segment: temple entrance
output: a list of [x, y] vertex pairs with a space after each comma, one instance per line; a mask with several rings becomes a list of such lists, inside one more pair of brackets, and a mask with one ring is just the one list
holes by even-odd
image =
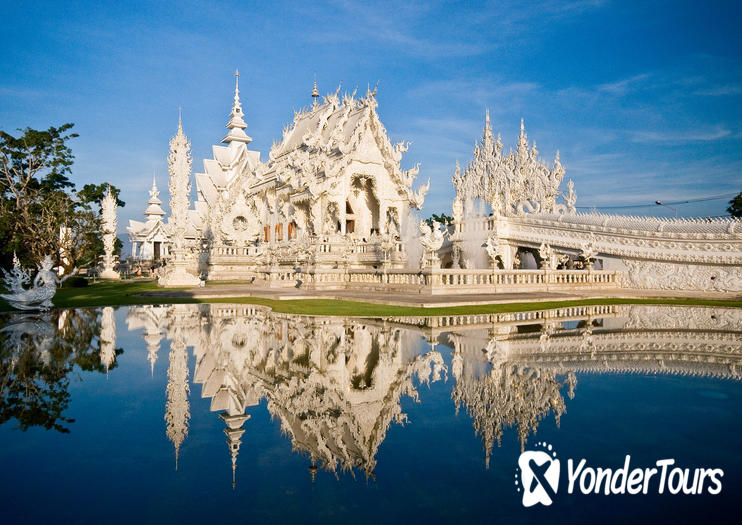
[[359, 235], [365, 238], [374, 233], [379, 233], [379, 202], [373, 190], [374, 183], [372, 179], [365, 177], [359, 177], [353, 180], [351, 194], [348, 199], [349, 208], [353, 210], [354, 227], [354, 231]]
[[153, 243], [153, 258], [155, 261], [160, 260], [161, 256], [161, 242], [156, 241], [154, 242]]

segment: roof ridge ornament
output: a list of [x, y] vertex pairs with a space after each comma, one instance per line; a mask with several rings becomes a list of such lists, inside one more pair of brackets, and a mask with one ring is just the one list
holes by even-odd
[[239, 96], [239, 70], [235, 69], [235, 86], [233, 103], [229, 121], [225, 128], [230, 130], [228, 134], [222, 141], [224, 143], [241, 142], [247, 144], [252, 143], [252, 138], [247, 135], [244, 130], [247, 126], [243, 119], [244, 115]]
[[316, 72], [314, 76], [313, 88], [311, 94], [311, 95], [313, 99], [312, 107], [313, 109], [318, 107], [319, 106], [319, 102], [318, 102], [320, 95], [317, 85], [317, 81]]

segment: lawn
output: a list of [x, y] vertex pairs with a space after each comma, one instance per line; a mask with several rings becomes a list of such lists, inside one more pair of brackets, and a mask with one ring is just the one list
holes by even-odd
[[[742, 307], [742, 301], [683, 299], [620, 299], [616, 298], [567, 301], [514, 303], [427, 308], [383, 305], [368, 303], [326, 299], [286, 300], [282, 301], [252, 297], [227, 297], [208, 299], [144, 296], [136, 295], [144, 292], [163, 291], [154, 281], [137, 281], [129, 282], [119, 281], [117, 282], [101, 282], [80, 288], [60, 288], [53, 301], [56, 307], [62, 308], [151, 304], [196, 303], [233, 303], [262, 305], [271, 307], [275, 312], [314, 315], [363, 316], [369, 317], [421, 315], [425, 316], [491, 313], [549, 309], [573, 305], [641, 304], [701, 305], [705, 306]], [[10, 311], [14, 310], [4, 301], [0, 300], [0, 311]]]

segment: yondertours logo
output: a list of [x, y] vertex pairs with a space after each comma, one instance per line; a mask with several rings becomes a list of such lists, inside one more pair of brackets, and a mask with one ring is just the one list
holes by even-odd
[[[585, 495], [594, 494], [612, 495], [623, 494], [638, 495], [652, 492], [691, 495], [707, 493], [713, 495], [719, 494], [722, 489], [723, 470], [719, 468], [690, 468], [674, 467], [675, 459], [659, 459], [651, 466], [631, 467], [631, 455], [626, 455], [623, 465], [591, 467], [584, 458], [576, 462], [571, 458], [567, 460], [566, 479], [566, 494], [570, 495], [577, 491]], [[522, 493], [522, 503], [524, 507], [530, 507], [539, 503], [548, 507], [556, 499], [560, 481], [560, 462], [553, 447], [545, 442], [537, 442], [534, 450], [526, 450], [519, 456], [515, 477], [516, 490]]]
[[559, 483], [560, 463], [556, 456], [556, 452], [552, 450], [552, 446], [541, 441], [535, 445], [543, 450], [527, 450], [520, 455], [518, 462], [520, 477], [517, 472], [515, 483], [518, 491], [523, 491], [523, 497], [522, 502], [525, 507], [530, 507], [538, 503], [549, 506], [555, 498]]

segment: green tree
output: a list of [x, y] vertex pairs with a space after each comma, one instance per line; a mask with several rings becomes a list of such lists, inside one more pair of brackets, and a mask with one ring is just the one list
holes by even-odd
[[0, 232], [0, 239], [3, 258], [7, 261], [15, 250], [26, 265], [37, 261], [46, 254], [58, 253], [60, 228], [74, 211], [75, 207], [74, 201], [65, 190], [74, 186], [67, 176], [75, 159], [67, 142], [78, 135], [70, 132], [73, 125], [69, 123], [43, 131], [27, 128], [17, 137], [0, 130]]
[[[0, 264], [8, 268], [14, 252], [25, 265], [33, 265], [46, 255], [51, 254], [61, 259], [60, 250], [64, 255], [65, 270], [82, 265], [95, 265], [103, 251], [101, 235], [100, 202], [108, 188], [109, 184], [88, 184], [74, 194], [74, 185], [68, 178], [74, 159], [68, 141], [78, 135], [70, 131], [74, 124], [67, 124], [42, 131], [27, 128], [17, 137], [0, 130]], [[120, 189], [110, 185], [120, 207], [126, 204], [118, 198]], [[123, 244], [117, 239], [115, 249], [119, 253]]]
[[729, 201], [729, 206], [726, 211], [731, 214], [732, 217], [742, 218], [742, 191], [735, 197]]

